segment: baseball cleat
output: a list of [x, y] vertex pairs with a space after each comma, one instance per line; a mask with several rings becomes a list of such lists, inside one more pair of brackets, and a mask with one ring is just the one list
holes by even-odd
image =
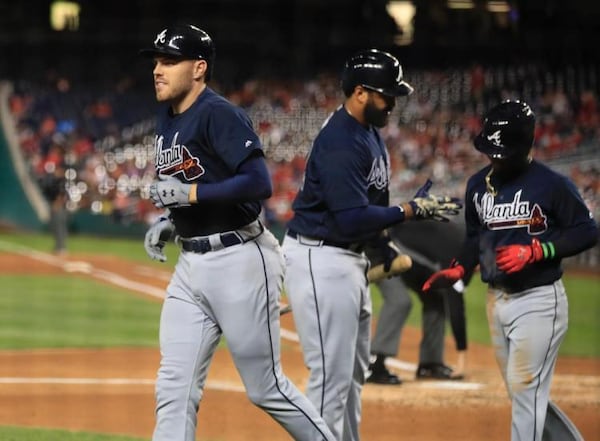
[[416, 374], [416, 378], [419, 380], [426, 380], [430, 379], [437, 380], [460, 380], [464, 379], [464, 375], [460, 374], [454, 373], [453, 369], [446, 365], [442, 363], [423, 363], [419, 365]]
[[370, 383], [386, 385], [398, 385], [402, 384], [402, 380], [396, 375], [392, 373], [384, 367], [385, 368], [378, 368], [374, 369], [371, 365], [369, 370], [370, 374], [367, 379], [367, 383]]

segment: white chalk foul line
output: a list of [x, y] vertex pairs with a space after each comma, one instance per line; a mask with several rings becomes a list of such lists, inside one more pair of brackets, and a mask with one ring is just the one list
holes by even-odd
[[80, 272], [112, 284], [150, 296], [157, 298], [164, 298], [164, 290], [147, 284], [133, 281], [115, 273], [95, 268], [91, 263], [83, 261], [65, 261], [50, 254], [42, 252], [29, 248], [6, 242], [0, 241], [0, 249], [17, 253], [25, 257], [33, 259], [60, 268], [69, 273]]
[[487, 385], [480, 383], [476, 383], [457, 381], [448, 381], [433, 380], [429, 381], [421, 381], [417, 382], [417, 387], [424, 389], [432, 389], [461, 390], [479, 390], [484, 389]]

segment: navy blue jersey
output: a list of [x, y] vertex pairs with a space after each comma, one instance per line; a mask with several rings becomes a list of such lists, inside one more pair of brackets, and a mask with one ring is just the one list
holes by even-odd
[[293, 203], [294, 216], [289, 223], [289, 228], [304, 235], [341, 243], [364, 241], [370, 237], [348, 237], [341, 233], [333, 218], [333, 212], [370, 205], [389, 206], [389, 161], [386, 148], [377, 130], [373, 127], [364, 127], [357, 121], [341, 105], [325, 123], [313, 144], [307, 163], [303, 184]]
[[[217, 183], [235, 175], [238, 168], [254, 151], [263, 149], [252, 127], [252, 123], [244, 111], [240, 109], [207, 87], [199, 96], [193, 105], [181, 114], [173, 115], [169, 109], [163, 109], [158, 117], [155, 141], [155, 164], [157, 173], [173, 176], [186, 183], [198, 182], [200, 188], [203, 183]], [[236, 229], [251, 222], [257, 218], [261, 209], [260, 201], [239, 203], [200, 202], [191, 206], [171, 209], [172, 217], [178, 234], [183, 237], [191, 237]]]
[[507, 275], [496, 267], [496, 247], [515, 244], [530, 244], [533, 238], [537, 238], [540, 242], [555, 242], [567, 232], [579, 228], [583, 231], [594, 231], [596, 227], [591, 214], [574, 185], [569, 179], [537, 161], [532, 161], [525, 172], [506, 182], [500, 182], [495, 188], [498, 193], [495, 197], [486, 190], [485, 177], [490, 169], [490, 165], [484, 168], [470, 178], [467, 184], [465, 203], [465, 215], [468, 237], [478, 236], [480, 269], [482, 281], [518, 291], [551, 283], [562, 276], [561, 258], [543, 260], [527, 266], [521, 271]]

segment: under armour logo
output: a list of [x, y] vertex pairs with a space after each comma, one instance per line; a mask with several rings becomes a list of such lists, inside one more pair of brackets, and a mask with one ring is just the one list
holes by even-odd
[[[170, 196], [173, 197], [175, 196], [175, 191], [176, 190], [172, 189], [170, 191]], [[163, 190], [162, 195], [163, 197], [167, 197], [168, 193], [167, 190]]]
[[492, 143], [497, 146], [501, 146], [502, 145], [501, 136], [501, 132], [502, 131], [498, 130], [491, 135], [487, 136], [488, 141], [494, 142]]
[[157, 34], [156, 38], [154, 41], [154, 45], [160, 44], [158, 43], [164, 44], [166, 40], [166, 37], [167, 29], [165, 29], [158, 34]]

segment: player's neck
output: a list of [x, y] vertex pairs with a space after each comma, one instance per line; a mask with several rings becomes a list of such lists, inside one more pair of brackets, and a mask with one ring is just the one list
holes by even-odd
[[353, 118], [360, 124], [366, 127], [368, 126], [364, 117], [364, 113], [362, 109], [359, 105], [350, 99], [344, 103], [344, 108], [349, 115]]
[[197, 83], [188, 93], [179, 100], [171, 103], [171, 107], [173, 115], [181, 114], [191, 107], [198, 97], [206, 88], [206, 83]]

